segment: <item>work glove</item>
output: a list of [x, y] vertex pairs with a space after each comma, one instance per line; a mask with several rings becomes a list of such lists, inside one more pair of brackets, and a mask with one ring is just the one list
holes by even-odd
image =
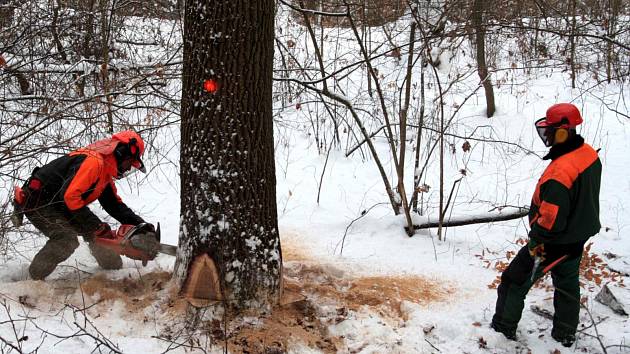
[[115, 236], [111, 229], [110, 225], [106, 223], [101, 223], [97, 229], [93, 232], [93, 236], [95, 239], [98, 238], [102, 238], [111, 239], [115, 238]]
[[145, 230], [152, 233], [156, 233], [156, 229], [154, 225], [151, 223], [146, 223]]
[[546, 255], [544, 245], [544, 243], [540, 243], [530, 238], [527, 246], [528, 248], [529, 253], [532, 258], [540, 258], [540, 262], [544, 260]]
[[112, 231], [107, 232], [105, 229], [109, 229], [109, 225], [105, 224], [98, 230], [103, 236], [96, 236], [95, 241], [98, 245], [112, 250], [118, 254], [136, 260], [141, 260], [144, 267], [149, 260], [153, 260], [156, 257], [159, 250], [159, 241], [156, 241], [156, 232], [147, 231], [151, 228], [144, 224], [141, 229], [137, 229], [137, 227], [132, 225], [122, 225], [116, 232]]
[[155, 258], [159, 250], [160, 240], [160, 233], [156, 231], [156, 229], [154, 225], [150, 223], [145, 223], [138, 232], [134, 236], [130, 238], [130, 242], [133, 247], [144, 252], [147, 257], [151, 260]]

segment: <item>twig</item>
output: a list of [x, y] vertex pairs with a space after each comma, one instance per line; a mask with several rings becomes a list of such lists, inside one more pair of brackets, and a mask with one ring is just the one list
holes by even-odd
[[[7, 314], [8, 320], [1, 323], [0, 324], [10, 323], [15, 337], [17, 341], [17, 345], [15, 345], [1, 335], [0, 336], [0, 340], [11, 348], [19, 353], [23, 353], [22, 350], [19, 337], [15, 325], [15, 320], [11, 317], [9, 305], [6, 304], [6, 300], [2, 300], [1, 304]], [[4, 354], [4, 349], [3, 352]]]
[[620, 274], [622, 276], [626, 277], [630, 277], [630, 273], [625, 272], [614, 268], [609, 265], [607, 265], [607, 268], [612, 272], [614, 272]]
[[317, 200], [317, 204], [319, 204], [320, 200], [320, 195], [324, 176], [328, 162], [330, 153], [332, 149], [334, 143], [334, 139], [332, 139], [330, 143], [330, 145], [327, 152], [325, 161], [320, 178], [318, 189]]
[[[57, 334], [49, 331], [41, 327], [31, 318], [30, 319], [34, 327], [46, 334], [61, 340], [57, 344], [70, 339], [86, 336], [91, 338], [95, 341], [96, 345], [92, 352], [100, 352], [102, 347], [106, 347], [110, 353], [122, 354], [122, 351], [110, 340], [92, 323], [84, 312], [88, 308], [79, 308], [70, 304], [66, 304], [64, 309], [68, 308], [72, 309], [74, 318], [72, 325], [77, 328], [72, 334], [66, 335]], [[79, 324], [80, 319], [78, 317], [79, 314], [84, 316], [84, 324], [83, 326]]]
[[[382, 205], [388, 203], [378, 203], [374, 205], [367, 209], [362, 211], [360, 216], [354, 219], [350, 222], [346, 228], [342, 239], [340, 243], [341, 243], [340, 255], [342, 255], [346, 237], [349, 229], [352, 225], [355, 222], [367, 215], [371, 210], [377, 206]], [[339, 242], [335, 247], [335, 251], [338, 246], [339, 246]]]
[[556, 286], [555, 290], [561, 293], [570, 298], [574, 301], [577, 301], [580, 307], [584, 309], [587, 313], [592, 323], [592, 327], [595, 332], [595, 336], [585, 332], [581, 333], [595, 338], [596, 338], [600, 345], [604, 354], [607, 354], [607, 348], [604, 344], [602, 340], [597, 327], [597, 323], [594, 319], [590, 309], [583, 304], [582, 303], [579, 298], [577, 298], [565, 290], [557, 287]]
[[[77, 272], [76, 271], [77, 277], [77, 285], [79, 289], [81, 294], [82, 304], [82, 309], [80, 309], [86, 321], [87, 317], [85, 313], [86, 304], [85, 303], [85, 297], [83, 289], [81, 285], [81, 277], [79, 271], [78, 263], [75, 259], [75, 261]], [[84, 326], [88, 325], [87, 324], [85, 320], [84, 322]]]
[[602, 318], [596, 323], [593, 323], [588, 326], [585, 327], [577, 331], [578, 333], [582, 333], [591, 328], [594, 326], [598, 325], [602, 323], [610, 317], [607, 316]]
[[20, 349], [4, 338], [0, 334], [0, 341], [1, 341], [19, 353], [23, 353]]
[[444, 205], [444, 210], [442, 214], [442, 219], [444, 218], [451, 202], [454, 191], [458, 183], [460, 183], [463, 178], [464, 177], [460, 177], [460, 178], [454, 181], [450, 192], [445, 206]]
[[17, 347], [14, 349], [18, 350], [18, 352], [22, 353], [22, 349], [21, 344], [20, 337], [17, 332], [17, 330], [15, 326], [15, 320], [11, 317], [10, 308], [6, 303], [4, 300], [2, 304], [5, 309], [15, 337], [17, 341]]
[[[200, 350], [205, 353], [207, 353], [207, 351], [203, 348], [199, 346], [195, 346], [184, 341], [180, 343], [175, 341], [176, 340], [166, 338], [159, 336], [151, 336], [151, 338], [157, 339], [166, 342], [170, 344], [168, 349], [162, 353], [166, 353], [172, 350], [174, 350], [182, 347], [185, 348], [192, 350]], [[176, 345], [172, 348], [171, 345]]]
[[548, 310], [536, 305], [531, 305], [530, 308], [533, 313], [542, 317], [549, 320], [553, 320], [554, 317], [552, 313]]
[[[467, 140], [477, 141], [485, 143], [492, 143], [503, 144], [513, 146], [518, 148], [522, 150], [526, 153], [530, 155], [534, 155], [540, 158], [543, 158], [539, 154], [533, 151], [522, 146], [517, 143], [489, 138], [474, 137], [471, 133], [469, 136], [465, 136], [457, 134], [444, 132], [444, 135], [456, 138]], [[439, 130], [425, 125], [407, 124], [408, 127], [419, 129], [424, 129], [435, 132], [439, 132]], [[367, 139], [364, 139], [351, 149], [345, 153], [345, 156], [348, 157], [365, 143]], [[383, 125], [368, 136], [372, 138], [385, 128], [385, 125]], [[399, 123], [391, 123], [395, 126]]]
[[616, 345], [610, 345], [605, 347], [608, 348], [619, 348], [621, 351], [621, 347], [622, 348], [630, 349], [630, 346], [628, 345], [618, 344], [614, 344]]
[[440, 350], [425, 338], [425, 341], [433, 348], [439, 352], [441, 352]]

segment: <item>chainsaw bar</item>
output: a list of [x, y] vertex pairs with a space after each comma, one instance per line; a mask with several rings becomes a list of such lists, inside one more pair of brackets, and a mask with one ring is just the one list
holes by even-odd
[[160, 226], [159, 222], [155, 231], [155, 238], [152, 237], [148, 238], [141, 237], [145, 234], [140, 234], [134, 235], [136, 232], [136, 230], [140, 230], [145, 224], [138, 225], [136, 229], [129, 233], [131, 245], [138, 249], [151, 252], [157, 252], [167, 254], [170, 256], [175, 256], [177, 253], [177, 246], [169, 245], [163, 243], [159, 243], [161, 237]]
[[166, 244], [160, 243], [159, 248], [159, 252], [165, 254], [172, 256], [176, 256], [177, 248], [177, 246]]
[[[158, 252], [172, 256], [176, 256], [177, 248], [177, 246], [167, 244], [159, 243], [159, 249]], [[159, 221], [156, 233], [157, 235], [157, 241], [159, 242], [161, 234]]]
[[134, 248], [139, 249], [145, 252], [158, 252], [172, 256], [176, 256], [177, 246], [167, 244], [159, 243], [161, 236], [160, 224], [158, 221], [154, 236], [156, 237], [146, 237], [147, 234], [141, 231], [148, 225], [145, 223], [140, 224], [127, 233], [126, 239], [127, 237]]

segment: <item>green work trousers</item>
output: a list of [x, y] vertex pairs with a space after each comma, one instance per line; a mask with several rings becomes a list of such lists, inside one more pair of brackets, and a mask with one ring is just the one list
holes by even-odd
[[[29, 272], [32, 279], [37, 280], [43, 280], [54, 271], [58, 264], [64, 261], [71, 256], [75, 249], [79, 246], [78, 235], [85, 233], [80, 225], [74, 225], [72, 221], [64, 211], [51, 205], [46, 205], [33, 208], [25, 211], [25, 215], [37, 229], [41, 231], [48, 239], [46, 243], [43, 247], [34, 257], [29, 268]], [[122, 259], [118, 254], [111, 250], [98, 246], [92, 242], [92, 235], [82, 235], [87, 242], [90, 250], [100, 267], [106, 269], [120, 269], [122, 266]]]
[[[498, 296], [495, 313], [492, 320], [492, 324], [494, 328], [504, 333], [515, 333], [519, 321], [521, 317], [526, 295], [535, 281], [543, 275], [542, 270], [554, 261], [563, 256], [562, 245], [554, 246], [545, 245], [549, 255], [548, 259], [544, 261], [534, 270], [534, 259], [529, 253], [528, 247], [524, 246], [503, 273], [501, 277], [501, 282], [498, 288]], [[550, 270], [554, 287], [554, 306], [553, 333], [563, 337], [574, 335], [578, 326], [580, 305], [579, 270], [583, 246], [582, 242], [572, 247], [569, 257], [555, 266]], [[532, 271], [536, 272], [532, 280]]]

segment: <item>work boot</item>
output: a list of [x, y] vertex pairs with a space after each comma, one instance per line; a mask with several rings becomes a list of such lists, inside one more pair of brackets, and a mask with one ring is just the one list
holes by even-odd
[[572, 346], [576, 339], [574, 334], [566, 334], [560, 333], [554, 329], [553, 329], [551, 333], [552, 338], [563, 345], [563, 346], [568, 348]]
[[29, 268], [29, 274], [33, 280], [43, 280], [54, 271], [58, 264], [70, 257], [79, 244], [76, 236], [69, 236], [57, 239], [49, 239], [41, 250], [35, 255]]
[[99, 266], [104, 269], [109, 270], [116, 270], [122, 268], [122, 261], [121, 257], [117, 253], [112, 250], [99, 246], [92, 242], [88, 242], [88, 246], [92, 255], [96, 260]]
[[507, 339], [515, 341], [517, 340], [516, 333], [516, 329], [508, 329], [497, 324], [498, 323], [492, 322], [490, 326], [497, 332], [502, 333]]

